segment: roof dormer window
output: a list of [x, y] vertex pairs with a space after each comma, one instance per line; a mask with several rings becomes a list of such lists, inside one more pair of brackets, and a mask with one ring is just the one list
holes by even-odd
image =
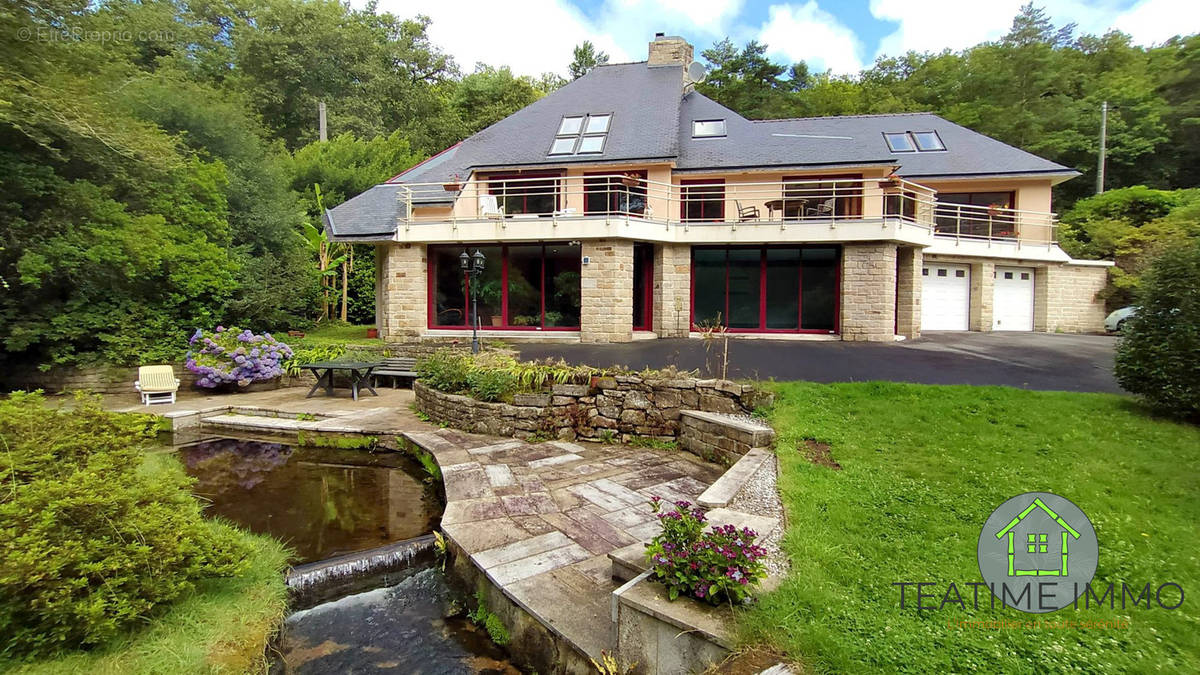
[[693, 122], [693, 138], [718, 137], [722, 137], [726, 136], [726, 124], [724, 119], [718, 119], [716, 120], [697, 120]]
[[922, 131], [910, 132], [887, 132], [883, 134], [890, 150], [894, 153], [909, 152], [927, 152], [946, 151], [945, 147], [936, 131]]
[[612, 117], [610, 113], [564, 116], [548, 154], [553, 155], [588, 154], [599, 154], [603, 152]]

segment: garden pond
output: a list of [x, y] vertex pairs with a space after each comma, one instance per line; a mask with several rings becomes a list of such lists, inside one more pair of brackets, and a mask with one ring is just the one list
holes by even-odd
[[295, 549], [298, 570], [316, 568], [320, 575], [323, 561], [363, 577], [356, 586], [337, 585], [339, 592], [293, 602], [300, 607], [288, 617], [277, 645], [279, 653], [271, 673], [315, 673], [387, 670], [410, 673], [518, 673], [484, 631], [465, 618], [465, 604], [429, 555], [415, 555], [400, 544], [385, 575], [365, 567], [357, 555], [430, 534], [438, 524], [443, 506], [420, 465], [402, 453], [296, 446], [275, 442], [230, 438], [212, 438], [173, 448], [189, 475], [197, 479], [193, 491], [209, 503], [206, 514], [227, 519], [252, 531], [276, 537]]

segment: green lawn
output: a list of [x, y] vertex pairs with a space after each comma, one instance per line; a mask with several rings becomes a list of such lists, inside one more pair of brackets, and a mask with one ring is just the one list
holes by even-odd
[[367, 338], [367, 329], [376, 327], [372, 325], [357, 325], [334, 322], [320, 324], [305, 332], [305, 338], [290, 338], [285, 335], [275, 337], [287, 342], [292, 348], [320, 346], [334, 344], [341, 344], [384, 347], [383, 341], [377, 338]]
[[[789, 519], [783, 546], [792, 559], [792, 572], [777, 591], [767, 594], [740, 622], [743, 639], [779, 648], [818, 672], [1127, 672], [1131, 671], [1200, 672], [1200, 492], [1200, 428], [1152, 418], [1131, 399], [1119, 396], [1025, 391], [1007, 388], [866, 383], [826, 385], [796, 382], [776, 384], [777, 404], [772, 412], [781, 463], [780, 489]], [[980, 582], [975, 552], [980, 528], [992, 510], [1008, 498], [1029, 491], [1051, 491], [1072, 500], [1090, 517], [1100, 541], [1100, 559], [1093, 586], [1113, 582], [1139, 586], [1178, 582], [1187, 595], [1180, 609], [1143, 608], [1065, 609], [1043, 616], [990, 608], [984, 590], [978, 611], [971, 609], [968, 582]], [[969, 605], [919, 613], [911, 606], [901, 611], [896, 581], [955, 582]], [[950, 627], [950, 621], [1000, 619], [1128, 620], [1129, 629], [1060, 629], [1004, 630]], [[806, 437], [829, 443], [842, 471], [813, 465], [796, 448]], [[1179, 595], [1167, 589], [1162, 601], [1173, 605]]]
[[[240, 577], [211, 579], [201, 583], [194, 593], [174, 603], [142, 630], [134, 631], [126, 637], [93, 652], [74, 652], [55, 658], [20, 665], [0, 659], [0, 670], [30, 675], [87, 673], [91, 675], [129, 675], [219, 673], [236, 674], [266, 672], [266, 645], [286, 614], [287, 592], [283, 572], [287, 567], [290, 553], [283, 544], [271, 538], [237, 530], [251, 551], [249, 568]], [[146, 457], [151, 470], [179, 470], [165, 463], [178, 461], [173, 455], [159, 454]], [[228, 524], [217, 522], [215, 526], [233, 528]]]

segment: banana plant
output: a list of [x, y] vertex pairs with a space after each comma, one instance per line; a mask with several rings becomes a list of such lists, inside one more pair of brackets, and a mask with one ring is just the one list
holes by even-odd
[[[343, 267], [343, 279], [347, 276], [348, 270], [344, 269], [350, 256], [349, 246], [330, 240], [326, 228], [317, 226], [307, 220], [300, 235], [316, 258], [322, 286], [322, 312], [320, 320], [329, 319], [331, 314], [330, 291], [336, 291], [338, 267]], [[314, 184], [319, 213], [325, 213], [319, 184]], [[345, 319], [347, 289], [343, 287], [343, 297], [342, 318]]]

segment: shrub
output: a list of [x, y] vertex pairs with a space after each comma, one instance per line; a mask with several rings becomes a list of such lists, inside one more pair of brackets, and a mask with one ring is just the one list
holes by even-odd
[[419, 379], [429, 386], [437, 390], [449, 393], [460, 393], [468, 390], [469, 386], [468, 377], [472, 368], [472, 360], [468, 355], [449, 349], [443, 348], [436, 351], [431, 355], [420, 360], [416, 366]]
[[237, 531], [202, 519], [199, 502], [188, 493], [192, 482], [175, 463], [145, 468], [143, 448], [153, 437], [156, 427], [150, 418], [106, 413], [95, 398], [78, 397], [74, 411], [48, 409], [41, 394], [14, 393], [0, 405], [0, 485], [0, 616], [1, 651], [10, 654], [45, 654], [65, 648], [91, 647], [111, 639], [125, 629], [145, 622], [163, 605], [191, 591], [202, 578], [240, 573], [246, 553]]
[[311, 363], [336, 360], [345, 354], [347, 350], [345, 343], [334, 343], [332, 344], [321, 344], [294, 349], [291, 356], [283, 364], [284, 371], [291, 377], [298, 377], [301, 373], [301, 365]]
[[743, 603], [749, 599], [749, 589], [766, 575], [762, 559], [767, 554], [763, 548], [754, 544], [758, 535], [747, 527], [739, 531], [732, 525], [714, 525], [709, 532], [704, 532], [705, 516], [700, 509], [690, 509], [690, 502], [676, 501], [671, 511], [662, 511], [660, 497], [653, 497], [652, 504], [663, 529], [646, 548], [654, 578], [666, 585], [671, 601], [685, 594], [714, 605], [724, 602]]
[[1137, 315], [1128, 320], [1116, 354], [1115, 374], [1122, 388], [1141, 397], [1155, 409], [1171, 415], [1200, 421], [1200, 329], [1200, 242], [1168, 250], [1155, 261], [1144, 278]]
[[468, 387], [471, 395], [478, 400], [492, 402], [511, 399], [512, 394], [517, 391], [517, 380], [513, 375], [503, 370], [475, 369], [468, 374]]
[[199, 387], [214, 388], [235, 383], [242, 387], [252, 382], [269, 380], [283, 375], [283, 362], [294, 355], [289, 346], [276, 340], [268, 332], [258, 336], [247, 330], [238, 332], [236, 328], [227, 329], [219, 325], [211, 336], [207, 336], [199, 328], [188, 342], [194, 348], [199, 343], [199, 352], [188, 351], [186, 367], [198, 376], [196, 383]]

